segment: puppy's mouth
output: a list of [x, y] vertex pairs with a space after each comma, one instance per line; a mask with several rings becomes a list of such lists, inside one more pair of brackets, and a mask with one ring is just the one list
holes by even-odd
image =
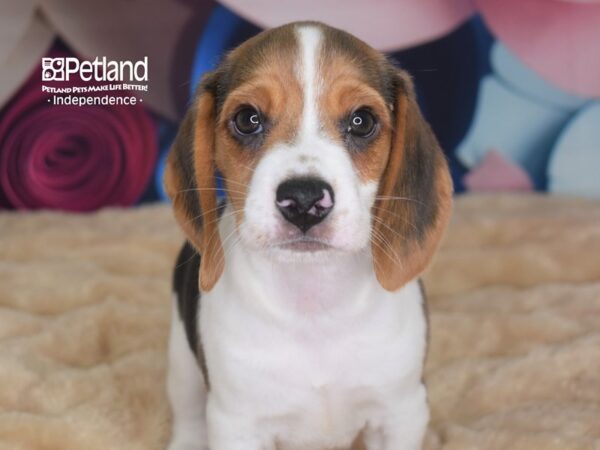
[[301, 236], [296, 238], [282, 241], [273, 244], [273, 246], [281, 249], [299, 252], [314, 252], [330, 250], [334, 248], [325, 240], [307, 236]]

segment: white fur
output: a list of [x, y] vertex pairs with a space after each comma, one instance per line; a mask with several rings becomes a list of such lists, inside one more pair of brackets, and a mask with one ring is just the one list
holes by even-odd
[[[229, 208], [218, 225], [225, 251], [225, 271], [213, 289], [202, 294], [199, 326], [212, 386], [207, 394], [197, 385], [203, 381], [199, 368], [189, 368], [192, 357], [180, 324], [172, 327], [170, 354], [169, 394], [175, 414], [175, 432], [170, 450], [196, 449], [229, 450], [319, 450], [348, 447], [360, 431], [364, 431], [369, 450], [419, 450], [428, 419], [426, 393], [421, 378], [426, 342], [426, 327], [419, 284], [414, 280], [395, 293], [384, 290], [376, 280], [370, 249], [371, 208], [376, 192], [376, 183], [361, 183], [346, 149], [326, 136], [319, 126], [317, 99], [319, 91], [318, 57], [321, 35], [316, 27], [304, 27], [298, 33], [302, 58], [298, 71], [304, 90], [304, 109], [296, 141], [270, 149], [257, 166], [248, 190], [243, 223], [237, 225]], [[275, 206], [276, 187], [287, 178], [309, 174], [317, 176], [330, 183], [335, 193], [335, 206], [324, 222], [314, 227], [314, 237], [327, 243], [329, 249], [313, 252], [284, 250], [278, 245], [298, 232], [285, 223]], [[200, 398], [201, 407], [194, 408], [189, 399]], [[204, 414], [206, 405], [206, 439], [204, 425], [197, 424]], [[189, 375], [175, 375], [178, 370], [190, 370]]]
[[297, 30], [302, 51], [302, 60], [300, 65], [296, 69], [303, 88], [303, 97], [304, 105], [300, 129], [303, 137], [310, 136], [318, 135], [319, 127], [318, 113], [316, 107], [316, 102], [319, 92], [320, 83], [317, 67], [321, 37], [321, 33], [319, 29], [315, 27], [302, 27]]

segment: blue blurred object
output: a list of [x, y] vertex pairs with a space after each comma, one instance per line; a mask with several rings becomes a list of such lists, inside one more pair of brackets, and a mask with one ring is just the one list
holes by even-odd
[[492, 48], [490, 57], [492, 69], [499, 80], [520, 95], [531, 100], [547, 105], [554, 108], [559, 108], [572, 113], [583, 106], [589, 100], [569, 93], [556, 87], [529, 68], [514, 55], [501, 43], [497, 42]]
[[469, 133], [457, 151], [458, 156], [463, 163], [469, 167], [475, 167], [489, 151], [494, 150], [500, 153], [508, 160], [518, 164], [527, 171], [538, 190], [546, 187], [546, 168], [551, 149], [562, 128], [569, 119], [570, 115], [567, 111], [534, 101], [512, 90], [498, 80], [496, 76], [491, 75], [482, 79], [475, 117]]
[[161, 154], [157, 164], [155, 175], [154, 177], [155, 189], [159, 200], [165, 201], [169, 201], [169, 199], [164, 188], [163, 182], [166, 162], [168, 154], [168, 152], [162, 152], [161, 150]]
[[502, 154], [507, 159], [517, 163], [529, 173], [537, 189], [542, 190], [547, 188], [547, 165], [557, 138], [576, 111], [587, 103], [587, 99], [572, 95], [550, 84], [516, 58], [505, 46], [498, 42], [494, 46], [491, 53], [491, 62], [494, 73], [481, 81], [475, 118], [466, 137], [457, 150], [457, 155], [461, 162], [471, 168], [477, 165], [491, 149]]
[[197, 47], [192, 68], [190, 90], [190, 96], [193, 96], [196, 87], [202, 76], [215, 68], [223, 56], [230, 50], [261, 31], [261, 29], [248, 22], [220, 4], [216, 4], [205, 26]]
[[598, 147], [600, 142], [600, 101], [589, 104], [577, 113], [564, 129], [552, 151], [548, 169], [548, 190], [554, 193], [594, 198], [600, 198], [600, 178], [599, 174], [600, 160], [600, 152]]

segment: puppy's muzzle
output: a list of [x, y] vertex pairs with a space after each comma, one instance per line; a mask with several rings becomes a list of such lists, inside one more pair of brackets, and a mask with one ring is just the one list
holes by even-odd
[[316, 178], [294, 178], [281, 183], [277, 189], [276, 196], [276, 203], [277, 207], [285, 219], [305, 233], [312, 227], [323, 221], [333, 208], [334, 204], [334, 195], [332, 187], [324, 181]]

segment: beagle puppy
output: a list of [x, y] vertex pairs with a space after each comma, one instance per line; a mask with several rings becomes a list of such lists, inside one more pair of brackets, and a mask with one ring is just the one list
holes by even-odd
[[[300, 22], [265, 31], [231, 52], [215, 71], [203, 77], [168, 158], [165, 180], [176, 218], [187, 237], [174, 271], [174, 295], [167, 389], [173, 412], [173, 431], [169, 450], [320, 450], [349, 448], [358, 437], [369, 450], [419, 450], [428, 420], [427, 395], [421, 376], [426, 348], [426, 316], [418, 278], [431, 259], [450, 217], [452, 186], [445, 158], [418, 108], [410, 78], [367, 44], [347, 33], [316, 22]], [[221, 206], [217, 200], [215, 172], [221, 173], [227, 200]]]

